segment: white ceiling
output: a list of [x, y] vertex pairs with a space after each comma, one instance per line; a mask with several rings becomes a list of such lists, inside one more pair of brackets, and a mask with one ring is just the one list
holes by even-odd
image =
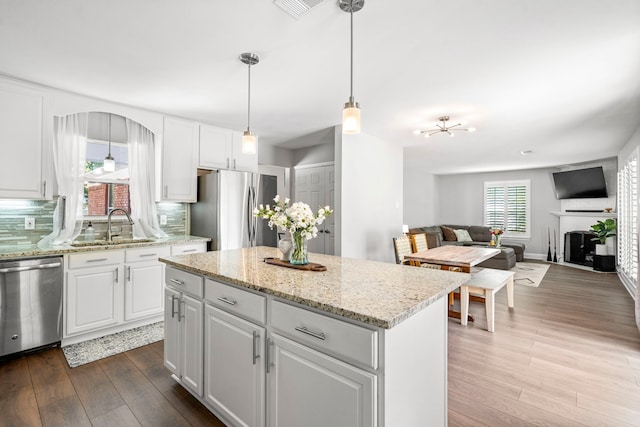
[[[367, 0], [364, 9], [354, 15], [354, 95], [362, 108], [363, 132], [405, 146], [405, 166], [427, 166], [434, 174], [541, 167], [577, 163], [615, 156], [640, 123], [640, 2], [636, 0], [407, 0], [401, 1]], [[260, 55], [260, 63], [252, 68], [251, 127], [261, 143], [294, 147], [296, 138], [340, 124], [342, 107], [349, 95], [349, 14], [340, 11], [336, 0], [325, 0], [297, 21], [268, 0], [122, 0], [100, 1], [72, 0], [0, 0], [0, 73], [62, 89], [241, 130], [246, 129], [247, 67], [238, 60], [239, 53], [250, 51]], [[432, 125], [444, 114], [478, 128], [476, 133], [460, 133], [453, 139], [440, 134], [428, 139], [413, 135], [413, 129]], [[522, 157], [520, 150], [533, 151]]]

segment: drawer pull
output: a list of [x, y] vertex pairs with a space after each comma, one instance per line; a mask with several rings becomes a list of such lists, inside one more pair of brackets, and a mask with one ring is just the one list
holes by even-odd
[[89, 259], [85, 261], [89, 263], [96, 262], [101, 262], [109, 260], [106, 258], [100, 258], [98, 259]]
[[138, 256], [143, 257], [148, 257], [157, 256], [157, 253], [151, 253], [149, 254], [141, 254]]
[[181, 281], [176, 279], [170, 279], [170, 282], [179, 286], [184, 286], [184, 282]]
[[186, 253], [195, 252], [198, 250], [194, 248], [192, 249], [187, 249], [182, 251], [182, 253]]
[[225, 297], [218, 297], [217, 299], [220, 301], [230, 305], [236, 305], [237, 301], [235, 300], [228, 299]]
[[326, 335], [322, 332], [315, 332], [310, 330], [304, 326], [300, 327], [295, 327], [295, 330], [311, 336], [318, 339], [322, 340], [326, 340]]
[[258, 343], [260, 336], [260, 335], [257, 331], [253, 331], [253, 365], [256, 365], [257, 360], [260, 356], [258, 353]]

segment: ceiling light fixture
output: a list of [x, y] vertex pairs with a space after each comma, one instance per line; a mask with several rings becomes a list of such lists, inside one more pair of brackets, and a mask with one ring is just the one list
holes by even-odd
[[460, 128], [457, 126], [462, 126], [462, 123], [458, 123], [454, 125], [448, 126], [446, 122], [450, 120], [450, 116], [442, 116], [437, 119], [442, 123], [435, 123], [436, 129], [419, 130], [415, 130], [413, 134], [419, 135], [423, 135], [427, 138], [435, 134], [442, 133], [447, 133], [450, 137], [454, 137], [453, 131], [459, 131], [474, 132], [476, 129], [472, 127], [466, 128]]
[[103, 172], [115, 172], [115, 161], [111, 154], [111, 120], [113, 114], [109, 113], [109, 117], [108, 124], [109, 128], [108, 131], [108, 144], [109, 150], [108, 154], [105, 158], [103, 164]]
[[250, 130], [250, 110], [251, 88], [251, 79], [250, 74], [251, 66], [259, 63], [259, 57], [253, 53], [242, 53], [239, 58], [244, 64], [248, 65], [248, 102], [247, 125], [246, 131], [244, 131], [242, 139], [242, 154], [256, 154], [257, 150], [257, 144], [256, 137]]
[[364, 6], [364, 0], [339, 0], [339, 7], [345, 12], [350, 13], [351, 24], [350, 37], [351, 41], [350, 54], [350, 94], [349, 101], [344, 104], [342, 126], [343, 124], [343, 133], [348, 134], [359, 134], [361, 130], [361, 114], [358, 103], [354, 101], [353, 92], [353, 13], [361, 10]]

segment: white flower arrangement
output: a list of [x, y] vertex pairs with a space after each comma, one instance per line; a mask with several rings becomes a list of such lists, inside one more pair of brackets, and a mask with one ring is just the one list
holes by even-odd
[[275, 204], [272, 210], [271, 205], [261, 205], [252, 212], [254, 216], [260, 218], [267, 219], [269, 226], [272, 230], [274, 226], [292, 233], [293, 236], [297, 235], [303, 237], [307, 240], [317, 237], [318, 231], [317, 225], [321, 225], [325, 219], [334, 212], [328, 205], [319, 209], [315, 215], [307, 203], [296, 202], [289, 206], [290, 200], [288, 197], [283, 200], [277, 194], [274, 199]]

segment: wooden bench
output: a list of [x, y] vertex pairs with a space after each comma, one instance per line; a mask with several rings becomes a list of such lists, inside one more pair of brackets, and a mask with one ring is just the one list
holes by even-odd
[[461, 321], [461, 325], [466, 325], [469, 305], [469, 293], [483, 296], [485, 299], [485, 307], [487, 319], [487, 330], [494, 333], [494, 317], [495, 305], [494, 296], [502, 287], [507, 286], [508, 307], [514, 308], [514, 273], [509, 271], [490, 269], [487, 268], [473, 274], [470, 280], [460, 287]]

